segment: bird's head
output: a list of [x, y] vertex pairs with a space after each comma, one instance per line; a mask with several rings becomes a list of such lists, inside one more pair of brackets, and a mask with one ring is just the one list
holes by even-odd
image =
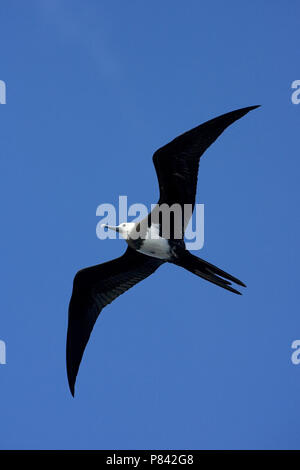
[[115, 231], [119, 233], [124, 239], [128, 240], [130, 233], [135, 227], [136, 224], [132, 222], [128, 223], [121, 223], [120, 225], [116, 226], [112, 226], [104, 224], [102, 224], [102, 226]]

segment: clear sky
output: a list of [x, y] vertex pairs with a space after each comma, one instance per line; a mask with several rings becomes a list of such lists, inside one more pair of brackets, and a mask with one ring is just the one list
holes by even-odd
[[[209, 1], [132, 1], [2, 0], [0, 7], [0, 80], [6, 81], [6, 105], [0, 105], [1, 167], [1, 254], [0, 339], [6, 343], [7, 364], [0, 366], [0, 447], [6, 449], [157, 449], [300, 448], [300, 365], [291, 364], [292, 342], [300, 337], [299, 286], [299, 138], [300, 106], [291, 102], [291, 83], [300, 78], [299, 63], [300, 6], [297, 0]], [[98, 319], [79, 372], [75, 400], [68, 390], [65, 366], [65, 344], [68, 304], [76, 270], [117, 257], [126, 249], [124, 240], [99, 240], [96, 236], [96, 207], [102, 203], [117, 203], [119, 195], [128, 195], [129, 203], [156, 203], [159, 190], [151, 157], [154, 151], [177, 135], [206, 120], [233, 109], [256, 104], [263, 105], [230, 127], [206, 153], [200, 163], [197, 202], [205, 204], [205, 244], [197, 254], [243, 280], [248, 286], [243, 296], [236, 296], [169, 264], [106, 308]]]

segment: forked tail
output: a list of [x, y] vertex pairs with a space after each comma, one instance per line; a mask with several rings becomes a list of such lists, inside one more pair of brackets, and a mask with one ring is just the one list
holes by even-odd
[[241, 286], [246, 287], [246, 286], [243, 282], [222, 270], [204, 260], [193, 255], [188, 251], [184, 251], [181, 256], [179, 260], [174, 262], [176, 264], [195, 274], [200, 277], [221, 287], [225, 289], [240, 295], [242, 294], [231, 286], [231, 281]]

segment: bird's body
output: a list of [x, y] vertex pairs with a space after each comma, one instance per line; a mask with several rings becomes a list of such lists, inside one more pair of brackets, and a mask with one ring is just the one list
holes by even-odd
[[[148, 229], [146, 233], [145, 239], [141, 239], [141, 244], [137, 251], [143, 254], [154, 257], [159, 259], [168, 260], [172, 257], [171, 247], [170, 240], [166, 239], [159, 235], [160, 229], [159, 224], [152, 224]], [[134, 246], [135, 239], [131, 242]]]
[[[157, 223], [153, 223], [146, 228], [144, 235], [138, 237], [134, 236], [140, 223], [136, 223], [130, 232], [129, 230], [128, 237], [125, 238], [129, 246], [130, 247], [138, 252], [148, 256], [168, 261], [172, 258], [172, 249], [175, 244], [172, 240], [164, 238], [161, 233], [161, 226]], [[180, 243], [184, 244], [183, 239]], [[121, 226], [125, 224], [121, 224]]]
[[[107, 226], [108, 228], [119, 232], [128, 244], [127, 250], [120, 258], [79, 271], [74, 278], [73, 290], [69, 307], [69, 319], [67, 339], [67, 370], [70, 389], [73, 396], [76, 378], [83, 353], [94, 325], [102, 309], [120, 295], [142, 280], [154, 273], [161, 264], [168, 262], [182, 267], [196, 275], [236, 294], [241, 294], [231, 286], [232, 282], [245, 287], [241, 281], [213, 265], [191, 254], [186, 248], [184, 241], [184, 232], [194, 209], [199, 161], [201, 156], [205, 151], [228, 126], [258, 106], [252, 106], [227, 113], [209, 121], [183, 134], [155, 152], [153, 159], [160, 187], [160, 197], [158, 203], [150, 214], [138, 223], [123, 223], [116, 227]], [[176, 216], [170, 217], [165, 224], [165, 207], [175, 209]]]

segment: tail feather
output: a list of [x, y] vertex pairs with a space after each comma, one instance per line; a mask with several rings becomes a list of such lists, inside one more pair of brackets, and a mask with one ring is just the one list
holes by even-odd
[[243, 287], [247, 287], [246, 286], [243, 282], [231, 275], [217, 267], [208, 262], [203, 260], [200, 258], [195, 258], [202, 262], [206, 269], [213, 274], [214, 274], [218, 275], [235, 283]]
[[236, 294], [241, 295], [241, 292], [231, 287], [231, 281], [241, 286], [246, 287], [246, 286], [243, 282], [210, 263], [209, 263], [204, 260], [193, 255], [189, 252], [185, 251], [178, 261], [174, 263], [184, 268], [198, 276], [223, 288]]

